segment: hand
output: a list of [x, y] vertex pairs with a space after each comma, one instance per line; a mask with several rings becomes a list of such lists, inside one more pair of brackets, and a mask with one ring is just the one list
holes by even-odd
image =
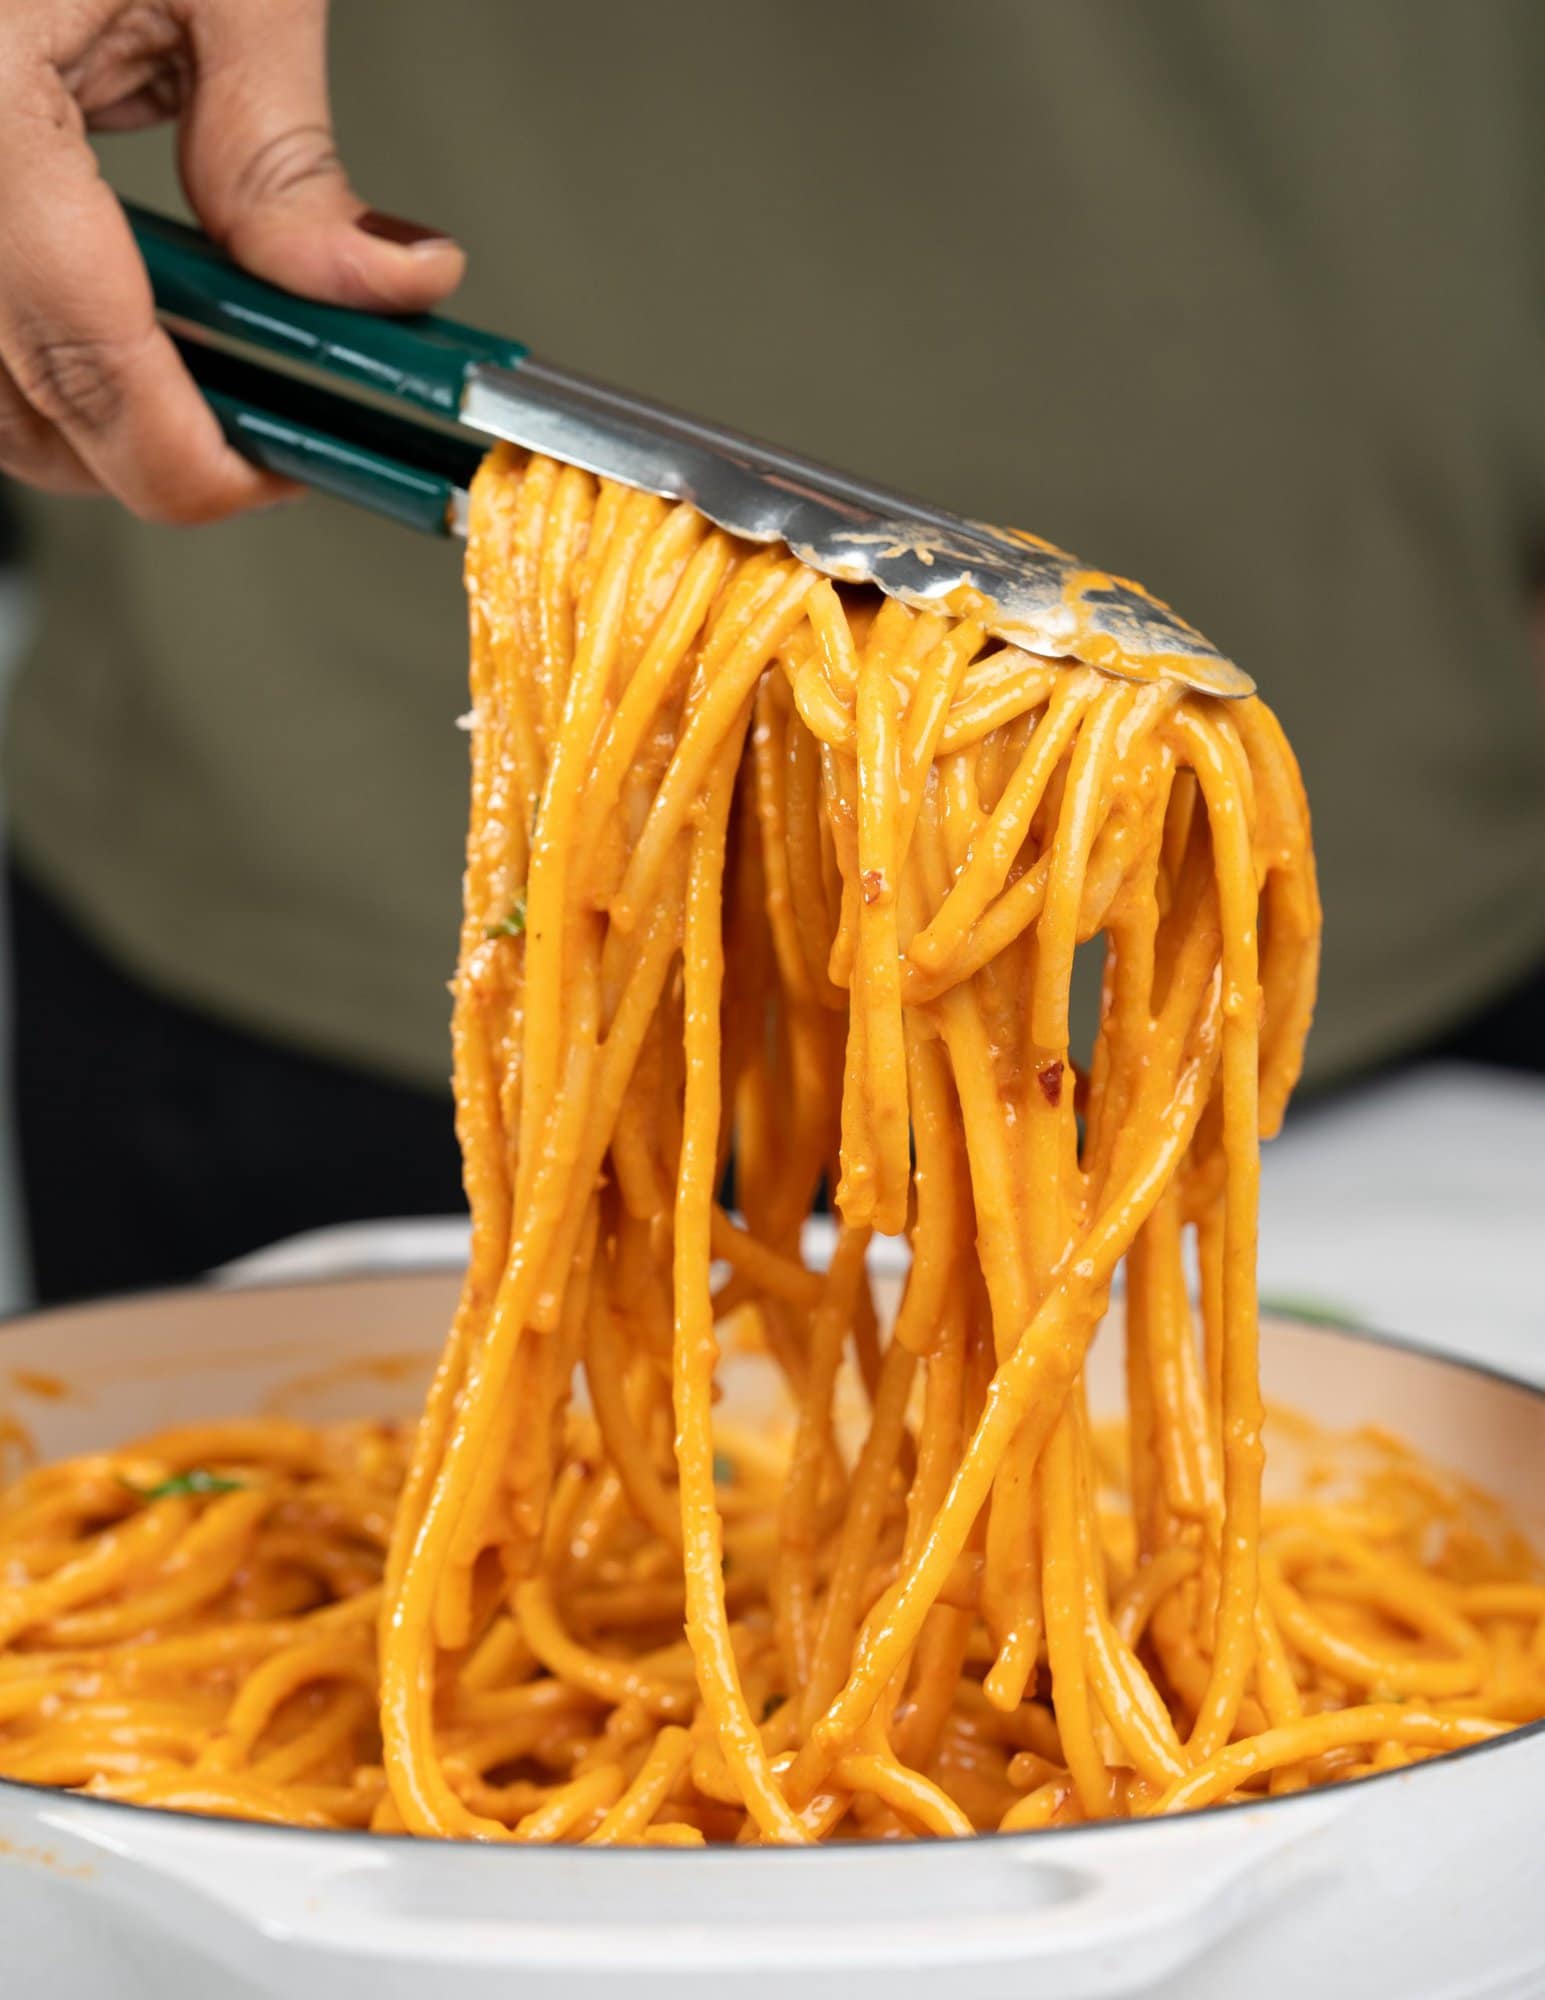
[[143, 519], [203, 523], [276, 500], [290, 490], [233, 452], [154, 315], [150, 285], [121, 208], [100, 174], [85, 134], [177, 120], [183, 185], [202, 226], [248, 269], [286, 288], [332, 302], [389, 312], [425, 310], [456, 287], [463, 255], [448, 238], [371, 212], [352, 190], [334, 151], [326, 78], [326, 0], [5, 0], [0, 25], [0, 469], [38, 487], [64, 493], [110, 492]]

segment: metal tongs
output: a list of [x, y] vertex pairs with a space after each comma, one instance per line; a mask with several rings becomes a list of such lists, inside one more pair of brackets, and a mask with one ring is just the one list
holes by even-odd
[[1248, 676], [1170, 609], [1134, 584], [1094, 569], [1038, 538], [960, 517], [564, 370], [531, 355], [522, 344], [436, 316], [385, 318], [296, 298], [242, 271], [200, 232], [133, 206], [128, 214], [152, 280], [158, 310], [236, 448], [264, 467], [433, 534], [465, 532], [468, 482], [489, 440], [504, 440], [669, 500], [689, 502], [720, 527], [752, 543], [784, 542], [802, 561], [844, 584], [869, 584], [909, 605], [975, 615], [996, 634], [1039, 655], [1077, 660], [1126, 679], [1171, 679], [1206, 694], [1237, 699], [1254, 691]]

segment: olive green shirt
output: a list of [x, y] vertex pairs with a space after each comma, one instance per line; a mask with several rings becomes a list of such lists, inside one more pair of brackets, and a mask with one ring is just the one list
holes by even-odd
[[[1301, 753], [1314, 810], [1328, 916], [1324, 985], [1310, 1066], [1323, 1079], [1414, 1044], [1545, 957], [1545, 723], [1526, 622], [1545, 529], [1545, 23], [1527, 0], [1065, 0], [780, 0], [526, 6], [504, 0], [344, 1], [335, 11], [335, 87], [342, 152], [370, 201], [458, 233], [473, 258], [458, 314], [522, 337], [557, 359], [982, 516], [1028, 526], [1158, 590], [1254, 672]], [[456, 551], [318, 499], [195, 535], [140, 526], [105, 505], [37, 506], [45, 621], [14, 698], [4, 779], [20, 855], [114, 956], [157, 987], [254, 1030], [415, 1080], [443, 1080], [465, 796], [464, 629]], [[165, 135], [104, 149], [123, 189], [171, 203]]]

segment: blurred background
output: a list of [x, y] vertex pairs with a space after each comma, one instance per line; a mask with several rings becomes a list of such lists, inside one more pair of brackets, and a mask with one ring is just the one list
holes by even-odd
[[[1216, 0], [965, 0], [835, 8], [809, 0], [539, 10], [457, 1], [335, 11], [334, 82], [341, 151], [371, 202], [455, 233], [472, 257], [459, 315], [522, 337], [559, 360], [984, 517], [1026, 525], [1154, 588], [1255, 673], [1301, 756], [1313, 806], [1328, 920], [1323, 995], [1299, 1119], [1268, 1166], [1267, 1287], [1380, 1317], [1545, 1335], [1525, 1252], [1545, 1191], [1545, 319], [1545, 12], [1523, 0], [1303, 0], [1291, 8]], [[464, 620], [453, 553], [321, 500], [191, 536], [29, 497], [0, 582], [0, 654], [13, 695], [5, 745], [14, 1038], [0, 1296], [63, 1297], [187, 1276], [294, 1230], [456, 1206], [446, 1023], [464, 809]], [[126, 194], [181, 209], [165, 132], [101, 142], [107, 173]], [[31, 1229], [17, 1226], [17, 1132]]]
[[[15, 498], [0, 474], [0, 705], [8, 698], [13, 671], [29, 636], [33, 603], [22, 558], [21, 534]], [[8, 1064], [0, 1088], [0, 1313], [14, 1312], [30, 1300], [30, 1280], [22, 1243], [15, 1156], [15, 1131]], [[0, 1030], [10, 1037], [9, 980], [0, 976]]]

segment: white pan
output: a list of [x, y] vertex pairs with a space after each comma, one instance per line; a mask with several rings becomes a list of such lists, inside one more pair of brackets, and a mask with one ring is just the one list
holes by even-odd
[[[1487, 1747], [1355, 1785], [1174, 1820], [902, 1847], [866, 1845], [816, 1852], [496, 1849], [209, 1822], [0, 1783], [0, 1995], [29, 2000], [182, 2000], [281, 1995], [293, 2000], [465, 2000], [562, 1994], [565, 2000], [782, 2000], [963, 2000], [1145, 1994], [1183, 2000], [1451, 2000], [1545, 1995], [1545, 1871], [1540, 1861], [1545, 1732], [1534, 1728]], [[21, 1319], [0, 1330], [0, 1402], [29, 1427], [44, 1457], [100, 1448], [168, 1423], [275, 1407], [310, 1417], [411, 1413], [450, 1311], [455, 1278], [435, 1271], [243, 1290], [198, 1289]], [[1545, 1396], [1521, 1383], [1374, 1339], [1295, 1323], [1273, 1323], [1264, 1345], [1268, 1396], [1331, 1422], [1375, 1420], [1501, 1494], [1535, 1525], [1545, 1444]], [[1095, 1405], [1115, 1394], [1117, 1342], [1102, 1338]], [[57, 1377], [66, 1396], [30, 1396], [17, 1380]]]

